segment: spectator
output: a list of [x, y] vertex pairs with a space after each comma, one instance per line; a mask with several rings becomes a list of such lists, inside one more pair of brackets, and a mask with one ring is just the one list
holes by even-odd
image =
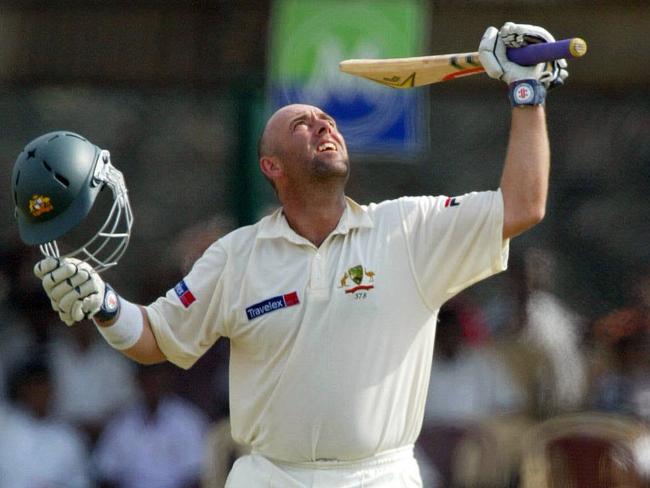
[[525, 308], [526, 326], [522, 339], [527, 343], [535, 345], [542, 351], [548, 359], [550, 367], [550, 376], [546, 381], [547, 389], [542, 395], [543, 408], [549, 415], [578, 409], [582, 406], [587, 390], [587, 373], [585, 359], [582, 348], [582, 339], [584, 335], [584, 319], [577, 314], [555, 294], [556, 258], [550, 251], [534, 248], [527, 251], [525, 257], [525, 288], [528, 292]]
[[[13, 244], [0, 249], [0, 338], [0, 399], [3, 397], [7, 380], [7, 374], [23, 362], [25, 357], [29, 357], [30, 352], [44, 343], [46, 339], [46, 324], [41, 318], [50, 316], [50, 305], [48, 299], [44, 300], [31, 272], [32, 260], [38, 258], [38, 253], [34, 248], [30, 248], [21, 244]], [[47, 313], [41, 313], [47, 307]]]
[[206, 432], [208, 428], [208, 421], [200, 409], [191, 403], [169, 393], [171, 379], [170, 364], [162, 364], [154, 366], [139, 367], [137, 376], [142, 396], [142, 401], [118, 415], [110, 422], [98, 440], [94, 457], [97, 475], [103, 487], [136, 488], [186, 488], [199, 486]]
[[448, 303], [441, 308], [436, 334], [434, 358], [425, 412], [425, 423], [431, 422], [481, 419], [495, 414], [519, 410], [523, 404], [523, 395], [517, 389], [508, 371], [498, 357], [492, 353], [491, 349], [468, 346], [466, 336], [463, 331], [469, 329], [463, 325], [463, 316], [467, 321], [466, 306], [459, 299]]
[[98, 337], [92, 324], [78, 324], [77, 326], [63, 329], [51, 343], [49, 359], [51, 364], [56, 396], [55, 407], [57, 414], [86, 433], [92, 446], [111, 415], [137, 398], [137, 388], [135, 384], [135, 365], [116, 352]]
[[[488, 431], [484, 423], [498, 416], [518, 412], [524, 407], [524, 395], [517, 387], [504, 364], [491, 348], [483, 346], [469, 346], [475, 331], [484, 329], [476, 309], [469, 306], [469, 302], [456, 298], [441, 307], [436, 333], [434, 356], [421, 436], [417, 445], [433, 464], [438, 473], [440, 486], [453, 486], [458, 483], [472, 487], [480, 479], [484, 486], [495, 486], [509, 477], [514, 463], [512, 456], [505, 453], [513, 442], [509, 436], [497, 445], [497, 432]], [[491, 463], [491, 473], [481, 472], [471, 462], [476, 456], [466, 456], [468, 446], [477, 446], [477, 456], [485, 458], [485, 444], [490, 443], [490, 449], [498, 455]], [[470, 328], [466, 322], [474, 325]]]
[[596, 320], [593, 328], [595, 365], [590, 399], [592, 407], [601, 410], [635, 415], [650, 420], [650, 349], [650, 268], [644, 265], [633, 277], [628, 287], [628, 297], [625, 305]]
[[633, 274], [629, 287], [628, 297], [629, 305], [645, 313], [647, 318], [650, 314], [650, 263], [645, 263], [637, 268], [637, 272]]
[[51, 416], [53, 397], [53, 391], [50, 373], [44, 361], [36, 359], [19, 366], [9, 379], [9, 397], [11, 404], [0, 412], [0, 481], [2, 487], [13, 488], [35, 488], [48, 487], [87, 488], [92, 485], [87, 470], [87, 451], [84, 443], [78, 432], [70, 426], [55, 419]]
[[[498, 355], [503, 358], [514, 380], [525, 394], [526, 404], [525, 411], [528, 418], [534, 421], [562, 412], [575, 410], [583, 406], [588, 384], [586, 362], [583, 350], [583, 319], [567, 306], [554, 291], [556, 262], [554, 256], [545, 250], [533, 249], [523, 256], [513, 255], [510, 260], [510, 285], [501, 302], [507, 304], [506, 309], [499, 312], [501, 318], [495, 343]], [[491, 305], [492, 310], [498, 309]]]

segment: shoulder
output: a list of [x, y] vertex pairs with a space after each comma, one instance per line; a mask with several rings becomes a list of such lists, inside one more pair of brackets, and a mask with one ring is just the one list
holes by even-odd
[[[438, 206], [444, 205], [445, 196], [404, 196], [394, 199], [390, 199], [365, 205], [360, 205], [357, 207], [367, 215], [376, 231], [383, 232], [389, 229], [406, 224], [408, 227], [427, 216], [435, 212], [434, 209]], [[438, 204], [439, 200], [443, 203]]]
[[228, 253], [239, 252], [244, 248], [248, 247], [252, 247], [257, 238], [264, 229], [271, 225], [272, 216], [267, 216], [253, 224], [244, 226], [237, 228], [213, 243], [208, 250], [212, 249], [212, 252], [224, 252]]
[[379, 218], [403, 211], [405, 209], [410, 209], [419, 205], [427, 205], [431, 200], [437, 197], [417, 196], [404, 196], [395, 199], [391, 199], [359, 206], [372, 218]]
[[447, 196], [405, 196], [394, 199], [387, 200], [376, 203], [371, 203], [363, 207], [373, 221], [389, 218], [403, 219], [416, 214], [425, 213], [430, 213], [432, 209], [443, 206]]
[[490, 190], [486, 191], [475, 191], [457, 195], [418, 196], [410, 197], [403, 197], [398, 200], [400, 207], [405, 214], [423, 213], [428, 214], [442, 214], [449, 210], [454, 210], [463, 213], [474, 213], [481, 212], [481, 209], [490, 209], [494, 207], [496, 203], [501, 202], [501, 194], [500, 190]]
[[444, 205], [445, 201], [451, 197], [444, 195], [415, 195], [413, 196], [403, 196], [393, 199], [385, 200], [378, 203], [372, 203], [366, 206], [367, 210], [370, 212], [382, 212], [389, 211], [396, 208], [409, 209], [417, 207], [430, 207], [439, 204]]
[[224, 246], [235, 245], [238, 243], [245, 241], [252, 237], [255, 237], [266, 222], [269, 217], [265, 217], [254, 224], [243, 226], [232, 231], [215, 242], [213, 245], [217, 245], [220, 243]]
[[193, 265], [193, 272], [197, 269], [205, 271], [223, 268], [230, 255], [240, 255], [246, 247], [252, 247], [259, 229], [260, 222], [256, 223], [258, 224], [241, 227], [231, 232], [220, 238], [211, 244]]

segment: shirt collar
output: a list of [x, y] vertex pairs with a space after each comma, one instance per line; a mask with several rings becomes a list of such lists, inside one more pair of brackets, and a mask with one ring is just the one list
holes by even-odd
[[[281, 207], [265, 218], [260, 221], [260, 229], [257, 235], [257, 239], [263, 239], [284, 238], [292, 242], [300, 244], [304, 244], [310, 242], [298, 234], [289, 226]], [[337, 226], [332, 232], [332, 234], [346, 234], [351, 230], [357, 228], [373, 228], [373, 222], [367, 211], [365, 206], [360, 205], [350, 198], [346, 196], [346, 206]]]

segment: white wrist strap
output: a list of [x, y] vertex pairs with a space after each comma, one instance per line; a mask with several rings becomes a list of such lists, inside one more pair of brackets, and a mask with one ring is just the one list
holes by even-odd
[[124, 350], [129, 348], [136, 344], [142, 333], [144, 324], [141, 310], [138, 306], [118, 296], [120, 303], [120, 310], [117, 320], [111, 325], [107, 327], [101, 327], [96, 324], [97, 328], [106, 341], [114, 348], [120, 350]]

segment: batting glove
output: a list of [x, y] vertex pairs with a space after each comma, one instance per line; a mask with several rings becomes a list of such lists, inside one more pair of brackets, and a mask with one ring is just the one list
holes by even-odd
[[485, 32], [479, 46], [479, 58], [486, 72], [490, 77], [502, 80], [509, 85], [521, 80], [537, 80], [547, 89], [562, 85], [568, 76], [566, 59], [561, 59], [532, 66], [522, 66], [510, 61], [506, 54], [506, 48], [517, 48], [536, 43], [555, 41], [554, 37], [545, 29], [537, 26], [507, 22], [498, 30], [491, 26]]
[[38, 262], [34, 268], [34, 273], [42, 282], [43, 288], [50, 299], [53, 310], [58, 313], [61, 320], [70, 326], [79, 321], [90, 318], [101, 309], [106, 291], [106, 285], [99, 275], [89, 264], [73, 258], [56, 258], [48, 257]]

